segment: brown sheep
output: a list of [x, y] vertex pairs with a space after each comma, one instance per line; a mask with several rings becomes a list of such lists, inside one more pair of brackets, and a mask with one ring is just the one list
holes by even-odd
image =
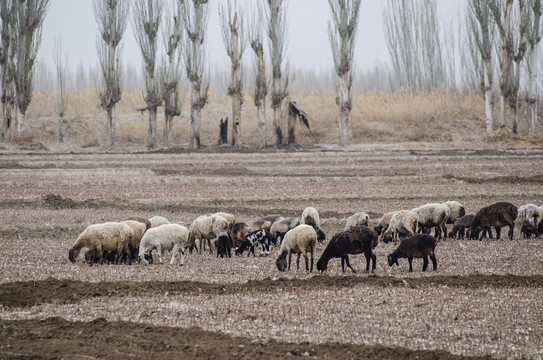
[[437, 270], [437, 261], [435, 255], [435, 248], [437, 243], [437, 239], [430, 235], [426, 234], [418, 234], [403, 240], [395, 251], [388, 256], [388, 260], [389, 266], [393, 266], [395, 264], [399, 266], [398, 259], [401, 258], [407, 258], [409, 263], [409, 271], [413, 272], [412, 263], [413, 258], [422, 258], [424, 262], [423, 265], [423, 273], [428, 268], [428, 255], [431, 258], [434, 270]]
[[518, 212], [517, 207], [510, 203], [506, 202], [499, 202], [494, 204], [481, 208], [476, 214], [470, 227], [471, 236], [478, 238], [481, 231], [483, 231], [480, 238], [481, 241], [488, 231], [490, 239], [492, 238], [491, 226], [495, 227], [497, 239], [500, 239], [501, 227], [509, 226], [509, 234], [510, 240], [512, 240], [515, 223]]

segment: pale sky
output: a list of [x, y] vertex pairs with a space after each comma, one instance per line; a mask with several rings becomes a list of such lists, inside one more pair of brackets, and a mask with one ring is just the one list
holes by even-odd
[[[69, 67], [74, 70], [81, 61], [85, 66], [98, 64], [96, 48], [97, 27], [92, 6], [92, 0], [52, 0], [43, 28], [42, 42], [38, 57], [53, 66], [53, 47], [56, 40], [61, 39], [64, 53], [68, 60]], [[328, 36], [328, 23], [330, 19], [328, 0], [287, 0], [288, 35], [287, 58], [291, 66], [321, 70], [328, 70], [333, 66]], [[373, 65], [376, 61], [388, 61], [388, 52], [384, 41], [382, 21], [382, 6], [385, 0], [362, 0], [355, 56], [356, 66], [362, 69]], [[230, 64], [224, 48], [218, 16], [218, 4], [225, 4], [227, 0], [210, 0], [210, 15], [208, 31], [207, 52], [210, 63], [220, 66]], [[134, 40], [132, 27], [129, 22], [124, 36], [123, 61], [138, 67], [141, 63], [141, 55]], [[439, 16], [442, 20], [442, 28], [449, 25], [452, 19], [458, 19], [459, 9], [465, 0], [437, 0]]]

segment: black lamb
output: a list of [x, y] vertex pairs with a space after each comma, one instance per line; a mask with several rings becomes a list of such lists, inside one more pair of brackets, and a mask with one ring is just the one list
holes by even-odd
[[388, 256], [388, 260], [389, 266], [393, 266], [394, 263], [399, 266], [398, 259], [401, 258], [407, 258], [409, 263], [409, 271], [413, 272], [412, 264], [413, 258], [422, 258], [424, 262], [423, 265], [423, 273], [428, 268], [428, 255], [431, 258], [434, 270], [437, 270], [437, 261], [435, 255], [435, 249], [437, 242], [436, 238], [427, 234], [418, 234], [402, 240], [400, 244], [396, 250]]
[[364, 253], [366, 260], [366, 273], [369, 272], [370, 258], [372, 261], [372, 271], [376, 270], [376, 256], [372, 250], [377, 246], [378, 240], [378, 236], [376, 232], [365, 226], [355, 226], [348, 230], [335, 234], [326, 247], [317, 263], [317, 269], [322, 272], [326, 271], [329, 260], [340, 256], [342, 265], [342, 271], [344, 272], [345, 262], [354, 274], [356, 272], [350, 264], [348, 255]]

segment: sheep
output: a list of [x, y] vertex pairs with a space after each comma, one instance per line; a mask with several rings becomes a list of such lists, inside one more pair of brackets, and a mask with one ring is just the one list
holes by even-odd
[[[284, 236], [279, 252], [279, 256], [276, 261], [276, 265], [279, 271], [284, 271], [287, 267], [287, 254], [288, 256], [288, 271], [290, 269], [292, 253], [297, 253], [297, 270], [299, 270], [299, 265], [300, 255], [304, 256], [306, 268], [306, 271], [312, 272], [313, 268], [315, 251], [317, 239], [317, 234], [313, 227], [305, 224], [302, 224], [288, 231]], [[309, 261], [307, 253], [310, 253], [311, 261], [311, 267], [309, 268]]]
[[447, 221], [448, 224], [454, 224], [456, 220], [464, 216], [465, 216], [466, 212], [465, 208], [462, 204], [457, 201], [447, 201], [441, 204], [444, 205], [448, 207], [449, 209], [449, 217]]
[[134, 231], [127, 224], [116, 222], [107, 222], [105, 223], [89, 225], [78, 237], [69, 251], [68, 255], [70, 262], [74, 263], [82, 248], [85, 247], [91, 251], [95, 250], [94, 256], [103, 261], [102, 252], [107, 251], [115, 252], [116, 254], [113, 262], [117, 264], [128, 243], [134, 235]]
[[449, 207], [445, 205], [436, 203], [429, 203], [416, 208], [412, 209], [412, 211], [416, 212], [418, 216], [419, 228], [423, 230], [425, 228], [430, 228], [435, 227], [435, 237], [440, 239], [447, 237], [447, 230], [446, 223], [449, 217]]
[[151, 224], [151, 228], [154, 228], [165, 224], [169, 224], [170, 223], [169, 220], [164, 217], [160, 216], [154, 216], [148, 219]]
[[262, 218], [264, 220], [270, 221], [272, 225], [276, 222], [284, 219], [284, 217], [278, 214], [271, 214], [273, 215], [268, 215]]
[[265, 230], [269, 232], [272, 224], [272, 222], [268, 220], [264, 219], [260, 219], [251, 223], [251, 229], [252, 231], [261, 230]]
[[537, 226], [539, 222], [537, 218], [540, 218], [541, 214], [537, 205], [533, 204], [527, 204], [519, 207], [518, 210], [518, 215], [516, 221], [517, 225], [521, 226], [525, 220], [529, 222], [531, 221], [534, 226]]
[[378, 237], [377, 233], [366, 226], [356, 226], [342, 232], [335, 234], [330, 241], [317, 262], [317, 270], [322, 272], [326, 271], [329, 260], [333, 258], [341, 257], [342, 271], [345, 272], [345, 262], [354, 274], [356, 272], [350, 264], [348, 254], [357, 254], [364, 253], [366, 260], [366, 273], [369, 273], [370, 259], [372, 260], [372, 273], [376, 268], [376, 255], [371, 251], [378, 245]]
[[207, 239], [209, 247], [211, 253], [212, 253], [211, 240], [215, 238], [220, 230], [227, 230], [229, 226], [229, 222], [223, 217], [215, 214], [210, 216], [203, 215], [199, 217], [193, 221], [190, 227], [190, 233], [189, 237], [188, 244], [189, 249], [193, 249], [195, 245], [195, 240], [198, 239], [200, 240], [200, 247], [199, 252], [201, 253]]
[[250, 233], [252, 232], [252, 230], [250, 226], [246, 223], [242, 222], [236, 222], [233, 226], [231, 230], [231, 234], [232, 246], [234, 247], [238, 247], [246, 236]]
[[346, 224], [344, 230], [345, 231], [346, 231], [353, 227], [358, 226], [368, 226], [369, 224], [369, 215], [364, 212], [359, 212], [354, 214], [347, 218]]
[[127, 245], [126, 251], [130, 253], [130, 258], [134, 260], [137, 256], [139, 249], [139, 245], [142, 238], [147, 229], [148, 229], [146, 224], [142, 222], [135, 220], [125, 220], [121, 222], [126, 224], [132, 228], [134, 232], [134, 236], [131, 239]]
[[530, 236], [535, 235], [536, 239], [541, 233], [539, 227], [541, 227], [542, 223], [539, 223], [539, 226], [535, 226], [534, 224], [527, 220], [524, 220], [521, 225], [520, 232], [524, 239], [532, 238]]
[[231, 239], [227, 232], [224, 230], [220, 230], [218, 234], [217, 235], [217, 257], [231, 257], [231, 250], [232, 244]]
[[130, 216], [122, 220], [123, 221], [131, 220], [140, 222], [145, 224], [146, 225], [146, 229], [144, 230], [147, 230], [152, 227], [151, 221], [145, 218], [136, 216]]
[[399, 241], [399, 234], [408, 234], [411, 236], [418, 232], [418, 214], [413, 211], [406, 210], [402, 210], [395, 213], [392, 217], [389, 225], [387, 229], [383, 234], [383, 238], [387, 238], [388, 236], [393, 235], [394, 242]]
[[481, 240], [485, 237], [487, 230], [491, 240], [492, 238], [491, 226], [495, 227], [497, 239], [500, 239], [501, 227], [509, 226], [509, 234], [510, 240], [512, 240], [515, 223], [518, 213], [517, 207], [510, 203], [506, 202], [498, 202], [480, 209], [476, 214], [470, 227], [470, 235], [478, 239], [480, 231], [483, 230], [480, 239]]
[[313, 227], [317, 233], [317, 239], [321, 244], [325, 239], [325, 234], [322, 230], [320, 226], [320, 219], [318, 211], [313, 207], [308, 207], [303, 210], [300, 224], [305, 224], [309, 225]]
[[152, 228], [146, 231], [140, 243], [138, 255], [142, 263], [146, 264], [149, 262], [145, 259], [145, 255], [150, 253], [156, 249], [158, 257], [159, 263], [162, 263], [162, 253], [167, 250], [171, 251], [171, 257], [170, 264], [174, 265], [176, 256], [181, 252], [180, 261], [180, 265], [184, 265], [184, 249], [187, 245], [189, 234], [189, 230], [184, 226], [177, 224], [165, 224], [160, 226]]
[[270, 240], [270, 236], [269, 232], [263, 229], [261, 229], [252, 232], [245, 237], [242, 241], [240, 245], [236, 248], [235, 253], [237, 255], [241, 255], [246, 248], [248, 252], [247, 256], [249, 256], [252, 251], [253, 255], [255, 257], [255, 245], [260, 244], [261, 246], [261, 250], [259, 256], [269, 256]]
[[413, 258], [423, 258], [423, 272], [425, 272], [428, 266], [428, 255], [432, 261], [434, 271], [437, 270], [437, 260], [435, 256], [435, 248], [438, 242], [436, 238], [427, 234], [418, 234], [413, 236], [403, 239], [395, 251], [388, 255], [388, 262], [389, 266], [393, 266], [394, 263], [399, 266], [398, 259], [401, 258], [407, 258], [409, 263], [409, 271], [412, 272], [413, 270], [412, 264]]
[[270, 229], [271, 240], [275, 246], [279, 240], [279, 244], [280, 243], [285, 234], [290, 230], [301, 224], [299, 218], [289, 217], [280, 220], [273, 223]]
[[390, 221], [392, 217], [397, 211], [394, 211], [383, 214], [378, 223], [374, 228], [374, 231], [376, 231], [378, 235], [381, 235], [383, 231], [387, 229], [390, 223]]
[[[454, 238], [456, 237], [463, 240], [465, 237], [465, 229], [469, 229], [473, 220], [476, 214], [472, 213], [468, 214], [456, 219], [453, 226], [451, 231], [449, 234], [449, 238]], [[468, 232], [468, 238], [471, 238], [471, 233], [470, 235], [468, 230]]]

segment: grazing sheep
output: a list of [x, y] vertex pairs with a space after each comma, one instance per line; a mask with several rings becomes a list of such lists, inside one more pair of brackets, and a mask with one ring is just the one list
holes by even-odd
[[374, 227], [374, 231], [376, 231], [378, 235], [381, 235], [383, 231], [387, 229], [390, 223], [390, 221], [392, 217], [397, 211], [393, 211], [391, 212], [385, 213], [380, 219], [377, 225]]
[[300, 224], [305, 224], [309, 225], [313, 227], [317, 233], [317, 240], [322, 243], [325, 239], [325, 234], [322, 230], [320, 226], [320, 219], [318, 211], [313, 207], [308, 207], [303, 210]]
[[462, 204], [457, 201], [447, 201], [441, 204], [444, 205], [448, 207], [449, 209], [449, 217], [447, 221], [448, 224], [454, 224], [455, 221], [460, 218], [464, 216], [465, 216], [466, 212], [465, 208]]
[[413, 211], [406, 210], [402, 210], [395, 213], [392, 217], [389, 225], [387, 229], [383, 234], [383, 238], [387, 238], [388, 236], [393, 235], [394, 242], [398, 241], [400, 234], [408, 234], [411, 236], [418, 232], [418, 222], [419, 216]]
[[369, 224], [369, 215], [364, 212], [359, 212], [354, 214], [347, 218], [346, 224], [344, 230], [345, 231], [346, 231], [353, 227], [358, 226], [368, 226]]
[[435, 227], [435, 237], [441, 239], [447, 237], [447, 230], [446, 223], [449, 217], [449, 207], [442, 204], [430, 203], [431, 204], [426, 204], [416, 208], [412, 209], [412, 211], [416, 212], [418, 216], [419, 228], [423, 230], [426, 228], [430, 228]]
[[231, 253], [232, 243], [230, 237], [226, 231], [224, 230], [220, 230], [217, 237], [217, 257], [231, 257]]
[[148, 219], [151, 224], [151, 228], [154, 228], [165, 224], [169, 224], [170, 223], [169, 220], [164, 217], [160, 216], [154, 216]]
[[[82, 248], [85, 247], [90, 251], [95, 250], [94, 256], [103, 262], [102, 252], [105, 251], [115, 252], [114, 263], [117, 264], [128, 243], [134, 235], [134, 231], [127, 224], [116, 222], [106, 222], [108, 223], [95, 224], [89, 225], [78, 237], [69, 251], [68, 256], [70, 261], [74, 264]], [[95, 262], [94, 259], [91, 264]]]
[[269, 232], [272, 224], [272, 222], [268, 220], [262, 219], [261, 219], [254, 221], [251, 225], [251, 227], [252, 231], [261, 230], [265, 230]]
[[333, 258], [341, 257], [342, 271], [345, 271], [344, 267], [345, 262], [354, 274], [356, 272], [350, 264], [348, 254], [357, 254], [364, 253], [366, 260], [366, 273], [369, 273], [370, 259], [372, 260], [372, 271], [376, 270], [376, 255], [371, 251], [377, 246], [378, 240], [378, 236], [376, 232], [365, 226], [356, 226], [342, 232], [335, 234], [330, 241], [317, 262], [317, 270], [322, 271], [326, 271], [329, 260]]
[[521, 225], [520, 230], [521, 234], [525, 240], [526, 239], [531, 238], [532, 235], [535, 235], [535, 237], [538, 237], [539, 235], [538, 227], [537, 227], [533, 224], [527, 220], [524, 220]]
[[470, 227], [470, 235], [476, 238], [479, 238], [479, 233], [483, 230], [480, 239], [481, 241], [485, 236], [487, 231], [491, 240], [492, 238], [491, 226], [495, 227], [497, 235], [496, 235], [499, 240], [501, 233], [501, 227], [509, 226], [509, 236], [511, 241], [513, 239], [513, 235], [515, 223], [518, 213], [517, 207], [510, 203], [506, 202], [500, 202], [481, 208], [476, 214]]
[[144, 230], [147, 230], [152, 227], [151, 221], [145, 218], [136, 216], [130, 216], [122, 220], [123, 221], [131, 220], [140, 222], [145, 224], [146, 225], [146, 229]]
[[521, 226], [522, 224], [525, 220], [530, 222], [530, 220], [535, 227], [539, 223], [538, 218], [540, 219], [541, 215], [541, 214], [537, 205], [533, 204], [525, 204], [527, 205], [523, 205], [518, 208], [518, 215], [516, 220], [517, 224]]
[[[279, 252], [279, 256], [276, 261], [276, 265], [279, 271], [284, 271], [287, 267], [287, 254], [288, 256], [288, 271], [290, 269], [292, 253], [297, 253], [297, 270], [299, 270], [299, 265], [300, 255], [304, 256], [306, 268], [306, 271], [312, 272], [313, 268], [315, 250], [317, 239], [317, 234], [313, 227], [305, 224], [302, 224], [288, 231], [284, 236]], [[308, 253], [310, 253], [311, 261], [311, 266], [309, 269], [309, 264]]]
[[[456, 220], [450, 233], [449, 234], [449, 238], [454, 238], [456, 237], [463, 240], [465, 237], [465, 229], [469, 229], [475, 216], [475, 214], [471, 213], [473, 214], [468, 214], [456, 219]], [[471, 237], [468, 230], [468, 238], [472, 238]]]
[[199, 252], [201, 253], [207, 241], [211, 254], [213, 251], [210, 240], [215, 238], [220, 230], [227, 230], [229, 227], [229, 222], [224, 217], [214, 214], [210, 216], [202, 215], [192, 222], [190, 229], [190, 233], [188, 242], [188, 246], [191, 251], [195, 246], [195, 240], [199, 238], [200, 244]]
[[145, 223], [135, 220], [125, 220], [121, 222], [126, 224], [132, 228], [134, 232], [134, 235], [128, 243], [126, 251], [130, 252], [130, 259], [136, 259], [139, 251], [140, 242], [143, 236], [147, 229], [147, 227]]
[[254, 257], [255, 255], [256, 257], [254, 248], [257, 244], [261, 244], [261, 250], [259, 256], [268, 256], [270, 247], [270, 235], [268, 231], [261, 229], [252, 232], [245, 237], [241, 243], [239, 247], [236, 248], [235, 253], [237, 255], [241, 255], [246, 248], [248, 252], [247, 256], [249, 256], [252, 251]]
[[171, 251], [171, 257], [170, 264], [174, 265], [175, 259], [179, 252], [181, 253], [180, 260], [180, 265], [184, 265], [184, 249], [187, 245], [189, 234], [189, 230], [184, 226], [177, 224], [165, 224], [158, 227], [147, 230], [141, 240], [139, 248], [139, 257], [141, 262], [147, 264], [148, 262], [145, 258], [145, 254], [150, 254], [155, 249], [157, 252], [159, 263], [162, 263], [162, 254], [167, 250]]
[[278, 214], [271, 214], [273, 215], [268, 215], [262, 218], [264, 220], [270, 221], [272, 225], [276, 222], [284, 219], [284, 217]]
[[413, 272], [412, 263], [413, 258], [423, 258], [423, 272], [425, 272], [428, 266], [428, 255], [432, 261], [434, 270], [437, 270], [437, 261], [435, 255], [435, 249], [437, 242], [436, 238], [427, 234], [418, 234], [402, 240], [400, 244], [395, 251], [388, 256], [388, 262], [389, 266], [393, 266], [394, 263], [399, 266], [398, 259], [401, 258], [407, 258], [409, 263], [409, 271]]
[[289, 217], [280, 220], [273, 223], [270, 229], [271, 240], [275, 246], [279, 240], [279, 244], [280, 243], [285, 234], [290, 230], [301, 224], [299, 218]]
[[251, 227], [246, 223], [242, 222], [236, 222], [233, 226], [231, 230], [231, 234], [232, 246], [234, 247], [238, 247], [246, 236], [252, 231]]

